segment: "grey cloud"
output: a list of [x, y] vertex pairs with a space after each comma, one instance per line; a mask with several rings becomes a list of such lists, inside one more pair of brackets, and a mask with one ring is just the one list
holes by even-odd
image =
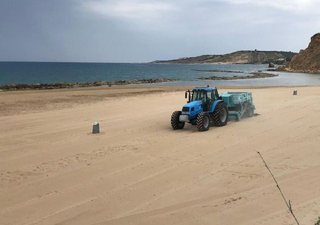
[[[226, 53], [242, 49], [281, 50], [299, 51], [307, 45], [311, 36], [316, 33], [320, 23], [320, 16], [313, 13], [315, 7], [305, 6], [298, 0], [293, 0], [294, 10], [280, 7], [288, 0], [281, 1], [276, 5], [269, 4], [264, 0], [260, 1], [246, 0], [184, 0], [147, 0], [58, 0], [54, 1], [44, 0], [0, 0], [0, 61], [77, 61], [100, 62], [140, 62], [206, 54], [215, 54]], [[299, 12], [296, 10], [299, 6], [303, 7]]]

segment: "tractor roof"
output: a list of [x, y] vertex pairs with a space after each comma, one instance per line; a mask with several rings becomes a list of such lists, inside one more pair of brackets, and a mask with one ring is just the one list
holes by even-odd
[[215, 90], [218, 88], [214, 87], [196, 87], [192, 90], [201, 90], [208, 91]]

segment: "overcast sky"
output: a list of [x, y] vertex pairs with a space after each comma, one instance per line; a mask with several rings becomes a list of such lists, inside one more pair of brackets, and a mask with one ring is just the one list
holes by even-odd
[[92, 62], [146, 62], [161, 59], [169, 59], [207, 54], [222, 54], [240, 50], [269, 50], [298, 51], [307, 47], [311, 36], [320, 31], [320, 0], [0, 0], [0, 61], [51, 61]]

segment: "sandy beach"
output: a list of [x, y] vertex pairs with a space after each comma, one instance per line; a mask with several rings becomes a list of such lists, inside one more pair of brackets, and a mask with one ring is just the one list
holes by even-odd
[[[240, 88], [235, 90], [252, 92], [258, 115], [251, 118], [245, 118], [239, 122], [231, 121], [225, 127], [212, 127], [206, 132], [198, 132], [196, 126], [187, 124], [183, 130], [173, 131], [170, 125], [170, 118], [173, 111], [178, 110], [185, 104], [184, 87], [126, 87], [111, 87], [67, 90], [0, 92], [0, 225], [62, 224], [69, 225], [110, 224], [169, 225], [173, 224], [186, 225], [204, 224], [227, 225], [278, 225], [295, 224], [273, 180], [256, 151], [261, 153], [275, 176], [286, 198], [290, 200], [294, 211], [301, 225], [314, 225], [320, 215], [320, 104], [320, 87]], [[92, 122], [99, 122], [101, 134], [92, 134]], [[298, 95], [293, 96], [293, 90], [298, 90]], [[231, 89], [221, 87], [220, 92]]]

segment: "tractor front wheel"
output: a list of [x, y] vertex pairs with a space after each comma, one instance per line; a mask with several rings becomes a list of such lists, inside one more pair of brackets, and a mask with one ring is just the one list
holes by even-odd
[[225, 126], [227, 124], [228, 120], [228, 110], [227, 106], [224, 102], [220, 102], [216, 107], [214, 112], [213, 113], [213, 119], [215, 126], [220, 126], [218, 127]]
[[181, 116], [181, 111], [177, 111], [173, 112], [173, 113], [171, 117], [171, 125], [173, 129], [173, 130], [182, 129], [184, 128], [185, 122], [180, 122], [179, 119], [180, 114]]
[[210, 124], [210, 119], [209, 114], [205, 112], [202, 112], [198, 115], [197, 120], [197, 127], [199, 131], [205, 131], [209, 130]]

